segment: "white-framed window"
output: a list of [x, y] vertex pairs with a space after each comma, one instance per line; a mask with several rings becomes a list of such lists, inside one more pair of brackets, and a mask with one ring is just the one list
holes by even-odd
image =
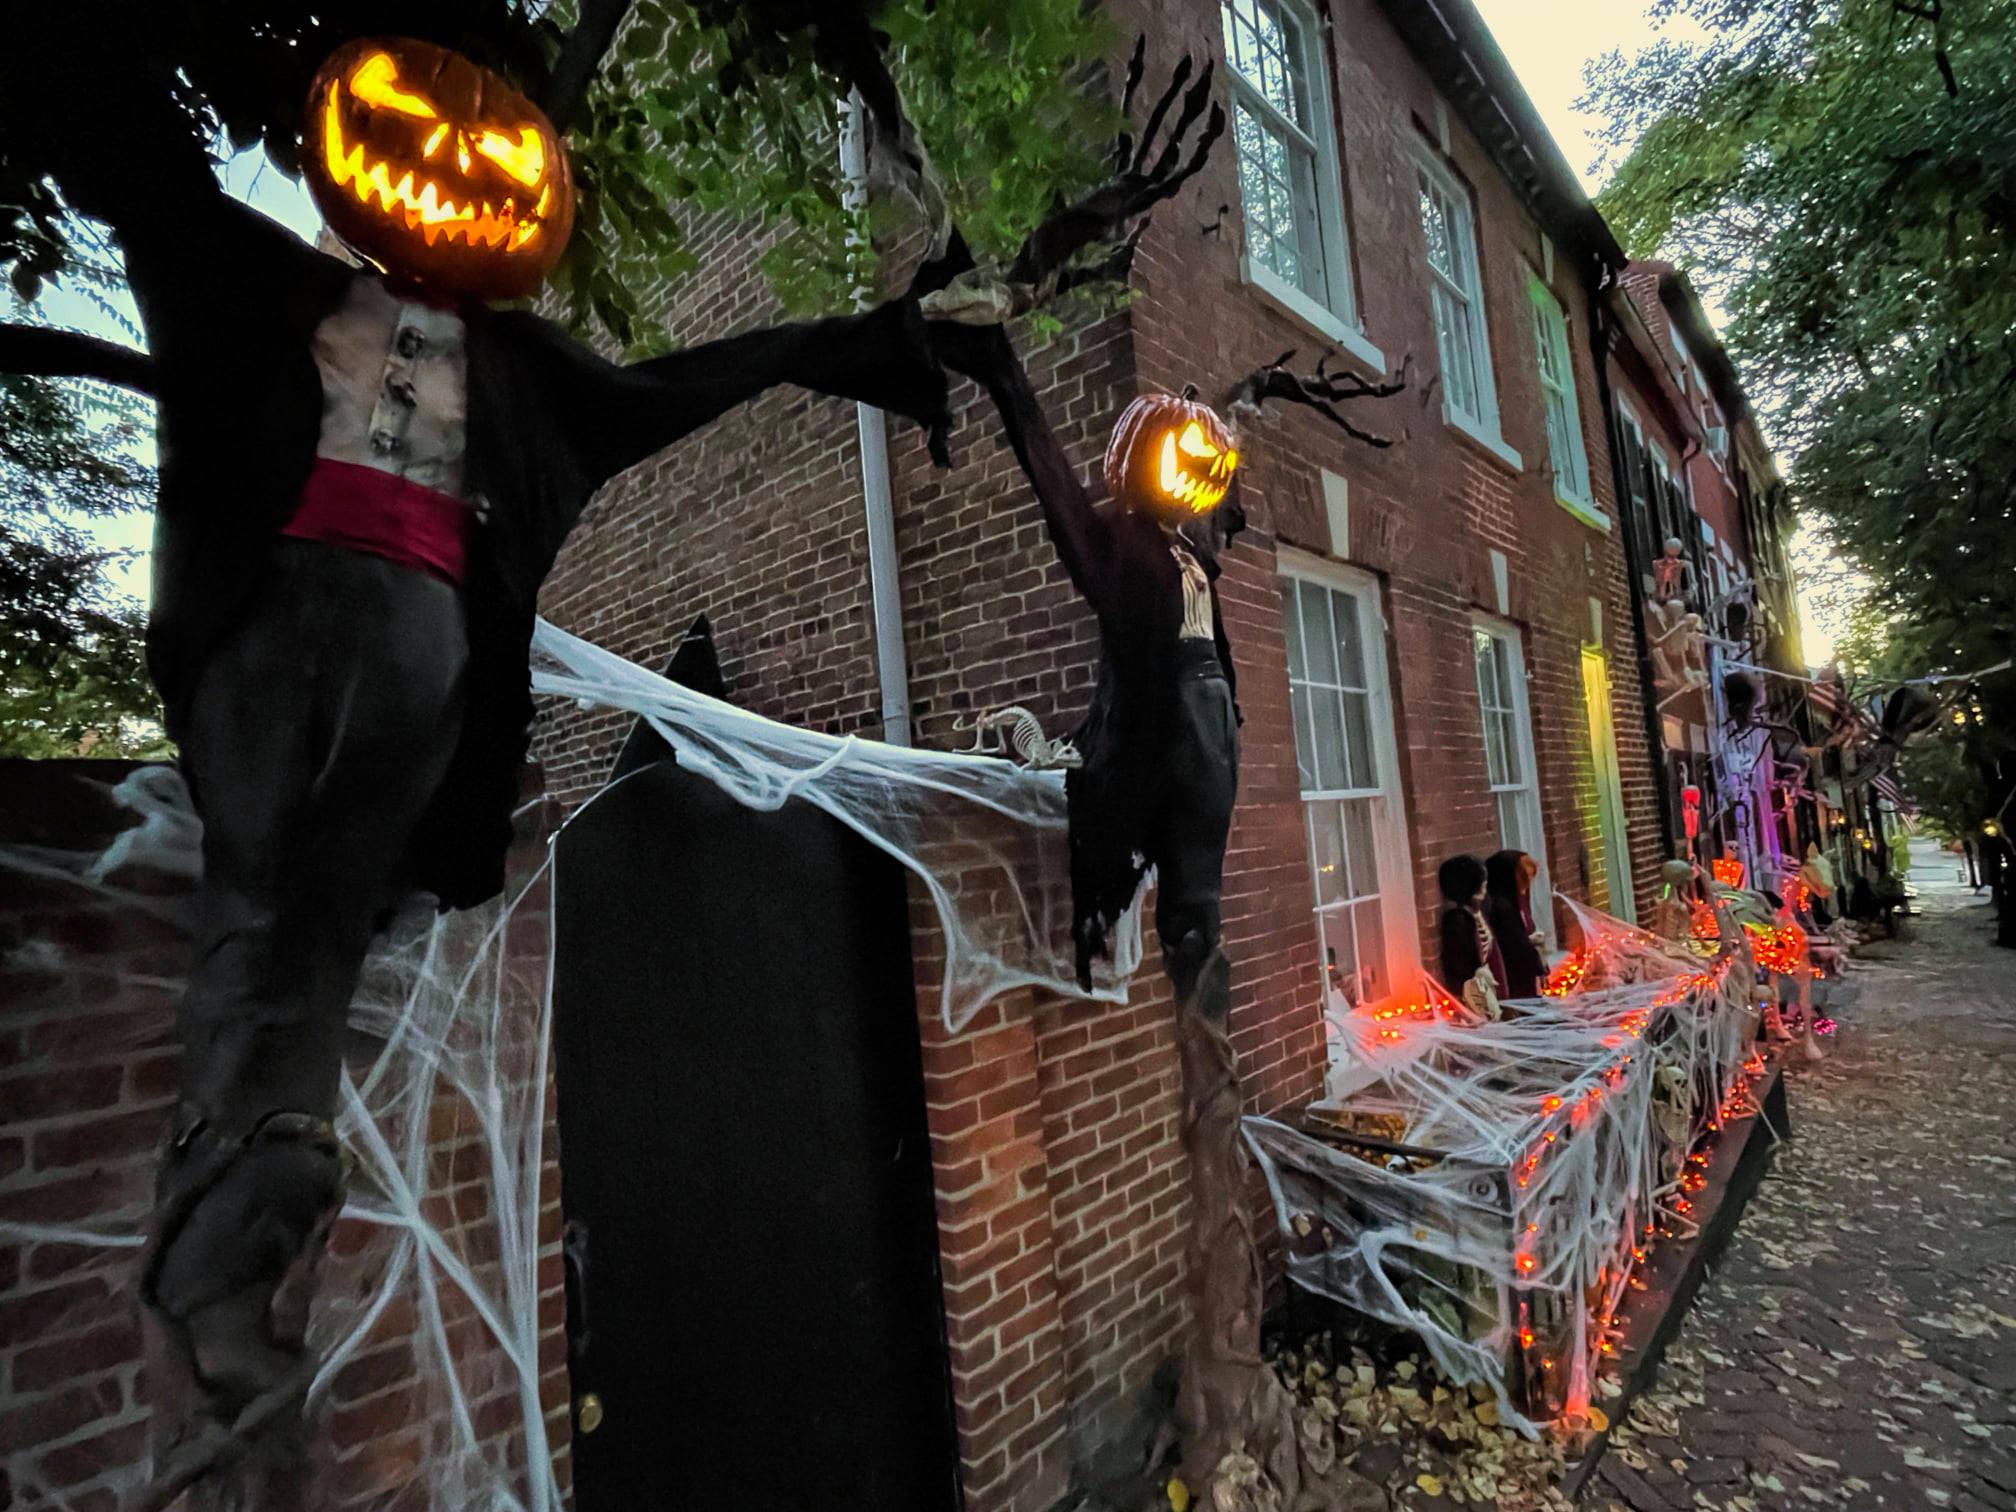
[[1539, 375], [1546, 412], [1547, 436], [1557, 495], [1567, 502], [1592, 510], [1595, 506], [1575, 384], [1574, 368], [1564, 312], [1551, 290], [1537, 278], [1529, 281]]
[[1376, 1002], [1413, 983], [1419, 970], [1411, 880], [1386, 666], [1384, 625], [1374, 578], [1315, 558], [1284, 555], [1284, 616], [1296, 750], [1314, 892], [1319, 954], [1330, 1006]]
[[1332, 131], [1326, 70], [1319, 20], [1301, 0], [1223, 0], [1221, 12], [1233, 110], [1233, 131], [1246, 233], [1246, 276], [1302, 313], [1330, 318], [1355, 332], [1356, 318], [1341, 197], [1342, 167]]
[[1445, 406], [1451, 418], [1485, 437], [1497, 439], [1501, 426], [1491, 362], [1470, 196], [1465, 188], [1424, 150], [1417, 158], [1415, 168]]
[[1554, 933], [1548, 871], [1521, 637], [1515, 626], [1479, 614], [1473, 617], [1473, 645], [1487, 776], [1497, 812], [1497, 835], [1500, 848], [1525, 851], [1540, 869], [1530, 894], [1535, 922], [1552, 941]]

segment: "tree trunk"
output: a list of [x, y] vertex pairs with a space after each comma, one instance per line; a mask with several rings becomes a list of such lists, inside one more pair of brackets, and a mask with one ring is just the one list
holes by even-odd
[[1212, 1508], [1249, 1506], [1251, 1493], [1218, 1484], [1226, 1456], [1247, 1456], [1245, 1475], [1264, 1469], [1283, 1507], [1296, 1505], [1302, 1477], [1288, 1400], [1260, 1355], [1260, 1256], [1246, 1202], [1246, 1142], [1240, 1131], [1240, 1076], [1226, 1024], [1232, 1009], [1232, 962], [1215, 949], [1194, 988], [1175, 1003], [1175, 1048], [1183, 1073], [1183, 1151], [1189, 1160], [1189, 1243], [1184, 1261], [1189, 1296], [1189, 1334], [1176, 1410], [1183, 1434], [1183, 1478]]

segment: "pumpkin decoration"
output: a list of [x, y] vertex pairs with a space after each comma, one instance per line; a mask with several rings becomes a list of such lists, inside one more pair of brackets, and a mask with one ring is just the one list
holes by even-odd
[[414, 39], [352, 40], [327, 58], [311, 84], [307, 115], [309, 141], [303, 155], [310, 190], [334, 233], [365, 256], [432, 289], [490, 299], [512, 299], [533, 293], [557, 262], [572, 228], [573, 188], [565, 151], [545, 114], [500, 76], [447, 49]]
[[1195, 388], [1187, 388], [1182, 396], [1148, 395], [1135, 399], [1124, 411], [1114, 429], [1104, 460], [1104, 479], [1111, 495], [1127, 504], [1160, 513], [1205, 514], [1218, 506], [1228, 492], [1239, 458], [1227, 425], [1210, 407], [1194, 399]]

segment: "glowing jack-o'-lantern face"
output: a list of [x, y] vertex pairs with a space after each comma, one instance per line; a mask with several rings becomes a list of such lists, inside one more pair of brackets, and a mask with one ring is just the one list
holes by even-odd
[[497, 75], [444, 48], [408, 39], [363, 39], [344, 45], [323, 64], [310, 88], [304, 161], [310, 188], [331, 229], [351, 246], [387, 268], [441, 291], [505, 300], [531, 294], [553, 268], [572, 230], [573, 190], [565, 152], [544, 113]]
[[1226, 425], [1212, 409], [1187, 396], [1147, 395], [1132, 402], [1116, 424], [1105, 458], [1104, 475], [1109, 492], [1128, 506], [1179, 517], [1209, 513], [1225, 499], [1240, 459]]

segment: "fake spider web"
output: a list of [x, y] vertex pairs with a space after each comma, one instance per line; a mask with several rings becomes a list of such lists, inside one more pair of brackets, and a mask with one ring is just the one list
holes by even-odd
[[[547, 1415], [561, 1406], [551, 1336], [542, 1362], [542, 1322], [556, 1315], [558, 1215], [548, 1095], [552, 1010], [550, 914], [554, 869], [550, 853], [503, 897], [474, 910], [438, 917], [423, 904], [401, 916], [373, 950], [351, 1010], [352, 1051], [342, 1079], [336, 1132], [355, 1164], [344, 1215], [324, 1264], [309, 1340], [321, 1359], [307, 1410], [318, 1485], [336, 1488], [342, 1505], [549, 1512], [561, 1504]], [[797, 796], [824, 810], [907, 867], [940, 921], [939, 1014], [954, 1033], [992, 999], [1021, 987], [1119, 1002], [1141, 955], [1139, 901], [1112, 933], [1115, 961], [1101, 964], [1089, 995], [1075, 983], [1063, 778], [990, 757], [918, 751], [789, 728], [689, 690], [542, 622], [534, 640], [533, 691], [637, 714], [668, 742], [679, 762], [753, 808], [774, 809]], [[187, 937], [190, 892], [199, 876], [201, 828], [177, 773], [158, 766], [133, 772], [113, 793], [136, 820], [101, 854], [0, 847], [0, 867], [56, 892], [86, 897], [116, 916]], [[130, 1209], [83, 1225], [0, 1222], [0, 1243], [72, 1246], [97, 1257], [83, 1264], [130, 1288], [143, 1217]], [[400, 1427], [382, 1433], [369, 1452], [409, 1455], [417, 1481], [343, 1492], [360, 1456], [339, 1446], [344, 1415], [397, 1390]], [[26, 1460], [6, 1466], [17, 1492], [57, 1510], [75, 1504]], [[131, 1502], [146, 1484], [147, 1466], [133, 1463], [89, 1484]], [[98, 968], [46, 942], [34, 947], [49, 973]], [[143, 1048], [100, 1037], [85, 1052], [100, 1057]], [[180, 989], [158, 976], [119, 985]]]
[[1298, 1128], [1270, 1118], [1247, 1118], [1244, 1127], [1276, 1209], [1291, 1277], [1308, 1290], [1419, 1337], [1447, 1379], [1489, 1389], [1502, 1421], [1524, 1431], [1586, 1415], [1596, 1364], [1614, 1349], [1636, 1270], [1654, 1237], [1692, 1230], [1690, 1194], [1705, 1182], [1698, 1142], [1753, 1109], [1748, 1084], [1764, 1067], [1752, 1054], [1754, 968], [1742, 930], [1719, 911], [1721, 949], [1708, 958], [1566, 899], [1582, 940], [1536, 999], [1508, 1001], [1504, 1021], [1483, 1022], [1431, 982], [1425, 1003], [1365, 1005], [1329, 1018], [1342, 1054], [1326, 1098]]

